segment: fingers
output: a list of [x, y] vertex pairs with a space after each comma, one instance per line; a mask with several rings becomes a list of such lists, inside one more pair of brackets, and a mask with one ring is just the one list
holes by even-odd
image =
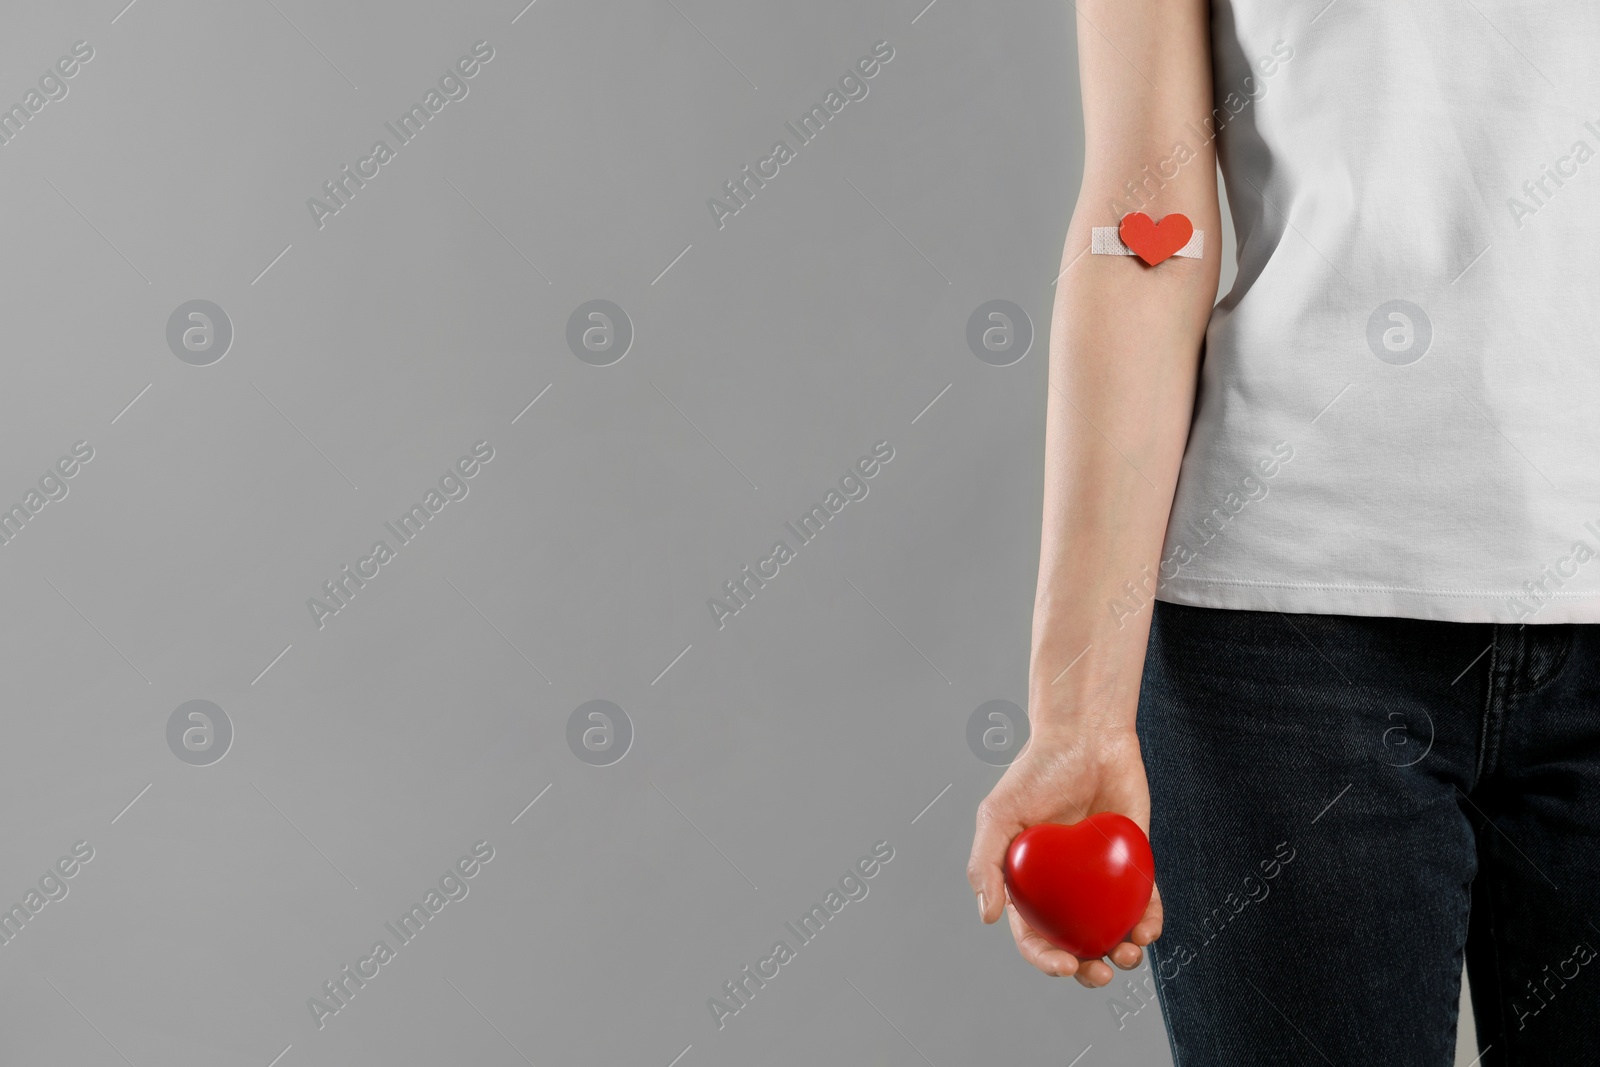
[[1022, 957], [1041, 971], [1054, 977], [1073, 977], [1086, 989], [1098, 989], [1113, 982], [1118, 975], [1112, 969], [1112, 962], [1125, 972], [1137, 968], [1144, 960], [1144, 947], [1162, 934], [1162, 905], [1159, 897], [1152, 893], [1146, 914], [1133, 929], [1130, 938], [1107, 953], [1110, 963], [1105, 960], [1083, 960], [1053, 945], [1024, 920], [1009, 900], [1002, 908], [1003, 915], [1010, 920], [1011, 934]]
[[[1083, 960], [1054, 946], [1026, 923], [1009, 902], [1004, 908], [1014, 939], [1023, 958], [1041, 972], [1056, 977], [1073, 977], [1086, 988], [1103, 988], [1116, 978], [1112, 966], [1102, 959]], [[1108, 956], [1122, 970], [1136, 969], [1143, 961], [1143, 949], [1133, 942], [1122, 942]]]
[[1075, 977], [1079, 984], [1090, 989], [1099, 988], [1107, 985], [1114, 980], [1115, 974], [1110, 965], [1101, 959], [1096, 959], [1085, 962], [1079, 969]]
[[1098, 988], [1109, 984], [1114, 979], [1114, 972], [1103, 959], [1082, 960], [1052, 945], [1026, 923], [1016, 911], [1015, 907], [1008, 905], [1005, 910], [1020, 953], [1030, 963], [1045, 974], [1061, 977], [1074, 977], [1084, 988]]
[[1130, 933], [1129, 940], [1132, 944], [1139, 946], [1147, 945], [1158, 938], [1162, 931], [1164, 919], [1164, 911], [1158, 887], [1153, 887], [1150, 901], [1143, 916]]
[[1129, 934], [1129, 939], [1115, 947], [1108, 957], [1121, 969], [1130, 970], [1139, 966], [1143, 958], [1143, 947], [1158, 939], [1163, 928], [1164, 912], [1158, 888], [1153, 887], [1151, 899], [1144, 915]]
[[1054, 946], [1028, 925], [1017, 912], [1014, 906], [1008, 904], [1004, 909], [1004, 914], [1008, 917], [1011, 931], [1020, 953], [1028, 962], [1044, 973], [1052, 976], [1065, 977], [1077, 974], [1080, 968], [1080, 962], [1077, 957]]
[[984, 923], [993, 923], [1002, 916], [1007, 901], [1002, 865], [1011, 840], [1023, 828], [1012, 820], [999, 817], [987, 799], [978, 808], [974, 841], [967, 868], [969, 883], [977, 898], [980, 917]]
[[1139, 966], [1143, 957], [1143, 949], [1138, 945], [1131, 942], [1123, 942], [1115, 947], [1108, 955], [1109, 959], [1118, 967], [1124, 970], [1132, 970]]

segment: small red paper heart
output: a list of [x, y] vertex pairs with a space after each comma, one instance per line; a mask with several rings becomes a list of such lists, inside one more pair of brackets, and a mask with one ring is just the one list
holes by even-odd
[[1153, 855], [1147, 837], [1136, 823], [1121, 814], [1104, 811], [1072, 825], [1042, 824], [1027, 828], [1010, 843], [1004, 866], [1005, 880], [1014, 906], [1028, 925], [1056, 946], [1084, 960], [1100, 958], [1125, 939], [1135, 923], [1143, 917], [1155, 884]]
[[1194, 231], [1192, 222], [1181, 213], [1168, 214], [1158, 223], [1142, 212], [1134, 212], [1122, 217], [1119, 227], [1119, 237], [1124, 244], [1149, 265], [1156, 265], [1174, 255], [1190, 241]]

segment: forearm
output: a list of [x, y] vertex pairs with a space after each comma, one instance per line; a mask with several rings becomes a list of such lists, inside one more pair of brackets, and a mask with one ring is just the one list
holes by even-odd
[[[1174, 8], [1139, 0], [1090, 5], [1101, 31], [1080, 23], [1080, 36], [1097, 33], [1101, 41], [1081, 39], [1088, 155], [1082, 189], [1066, 242], [1051, 328], [1043, 527], [1030, 678], [1030, 712], [1035, 732], [1075, 726], [1132, 727], [1165, 531], [1192, 412], [1204, 332], [1216, 290], [1221, 250], [1214, 159], [1210, 144], [1198, 145], [1185, 124], [1210, 113], [1209, 51], [1195, 52], [1203, 5], [1187, 7], [1189, 26], [1173, 32]], [[1088, 254], [1092, 227], [1117, 224], [1118, 204], [1159, 217], [1181, 211], [1205, 234], [1203, 259], [1172, 258], [1152, 268], [1133, 257]], [[1184, 140], [1191, 157], [1157, 188], [1144, 184], [1141, 198], [1130, 204], [1125, 183], [1143, 179], [1146, 165], [1171, 158], [1175, 142]], [[1159, 9], [1169, 41], [1190, 42], [1186, 51], [1140, 26]], [[1162, 71], [1161, 88], [1143, 79], [1135, 65]], [[1105, 35], [1116, 37], [1123, 47], [1112, 51]], [[1150, 41], [1141, 52], [1125, 42]]]
[[1040, 567], [1034, 616], [1030, 703], [1036, 731], [1079, 718], [1110, 725], [1132, 725], [1165, 529], [1189, 425], [1205, 318], [1215, 286], [1215, 274], [1192, 262], [1171, 260], [1152, 270], [1126, 257], [1085, 257], [1069, 274], [1057, 298], [1051, 344], [1046, 439], [1046, 469]]

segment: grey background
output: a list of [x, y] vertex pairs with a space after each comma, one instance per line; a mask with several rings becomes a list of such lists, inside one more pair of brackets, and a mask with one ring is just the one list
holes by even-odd
[[[0, 953], [0, 1059], [7, 1063], [300, 1064], [1145, 1064], [1170, 1062], [1155, 1005], [1118, 1026], [1107, 991], [1043, 978], [1018, 960], [1003, 929], [980, 927], [962, 874], [974, 806], [1001, 773], [967, 748], [967, 718], [987, 700], [1023, 702], [1037, 549], [1048, 312], [1082, 157], [1071, 6], [1048, 2], [989, 9], [965, 0], [744, 6], [705, 0], [432, 4], [114, 1], [13, 6], [0, 42], [0, 102], [16, 101], [78, 40], [95, 55], [0, 153], [0, 296], [8, 354], [0, 410], [0, 503], [9, 508], [80, 439], [95, 455], [0, 553], [5, 730], [0, 752], [0, 902], [10, 906], [78, 840], [96, 854]], [[882, 439], [896, 455], [815, 542], [719, 631], [705, 603]], [[704, 204], [881, 39], [896, 50], [868, 87], [720, 232]], [[424, 932], [319, 1031], [306, 1004], [479, 839], [496, 855]], [[480, 439], [496, 450], [469, 488], [319, 631], [305, 606]], [[896, 850], [869, 887], [720, 1031], [706, 1005], [881, 839]], [[495, 58], [321, 230], [305, 206], [480, 39]], [[1008, 368], [980, 363], [964, 343], [968, 314], [991, 298], [1022, 306], [1038, 330], [1031, 353]], [[625, 308], [636, 334], [626, 359], [595, 368], [566, 348], [567, 317], [592, 298]], [[232, 320], [232, 348], [209, 367], [181, 362], [165, 341], [169, 314], [194, 299], [214, 301]], [[568, 716], [594, 698], [620, 705], [635, 731], [624, 759], [591, 767], [567, 747]], [[234, 730], [225, 758], [197, 767], [167, 747], [168, 717], [191, 699], [222, 707]]]

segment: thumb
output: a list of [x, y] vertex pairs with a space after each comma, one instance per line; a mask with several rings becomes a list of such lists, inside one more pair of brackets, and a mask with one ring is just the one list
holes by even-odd
[[974, 841], [967, 867], [968, 882], [977, 897], [981, 920], [991, 924], [1001, 918], [1007, 898], [1003, 874], [1003, 862], [1011, 841], [1023, 828], [1013, 817], [1000, 815], [987, 799], [978, 808]]

